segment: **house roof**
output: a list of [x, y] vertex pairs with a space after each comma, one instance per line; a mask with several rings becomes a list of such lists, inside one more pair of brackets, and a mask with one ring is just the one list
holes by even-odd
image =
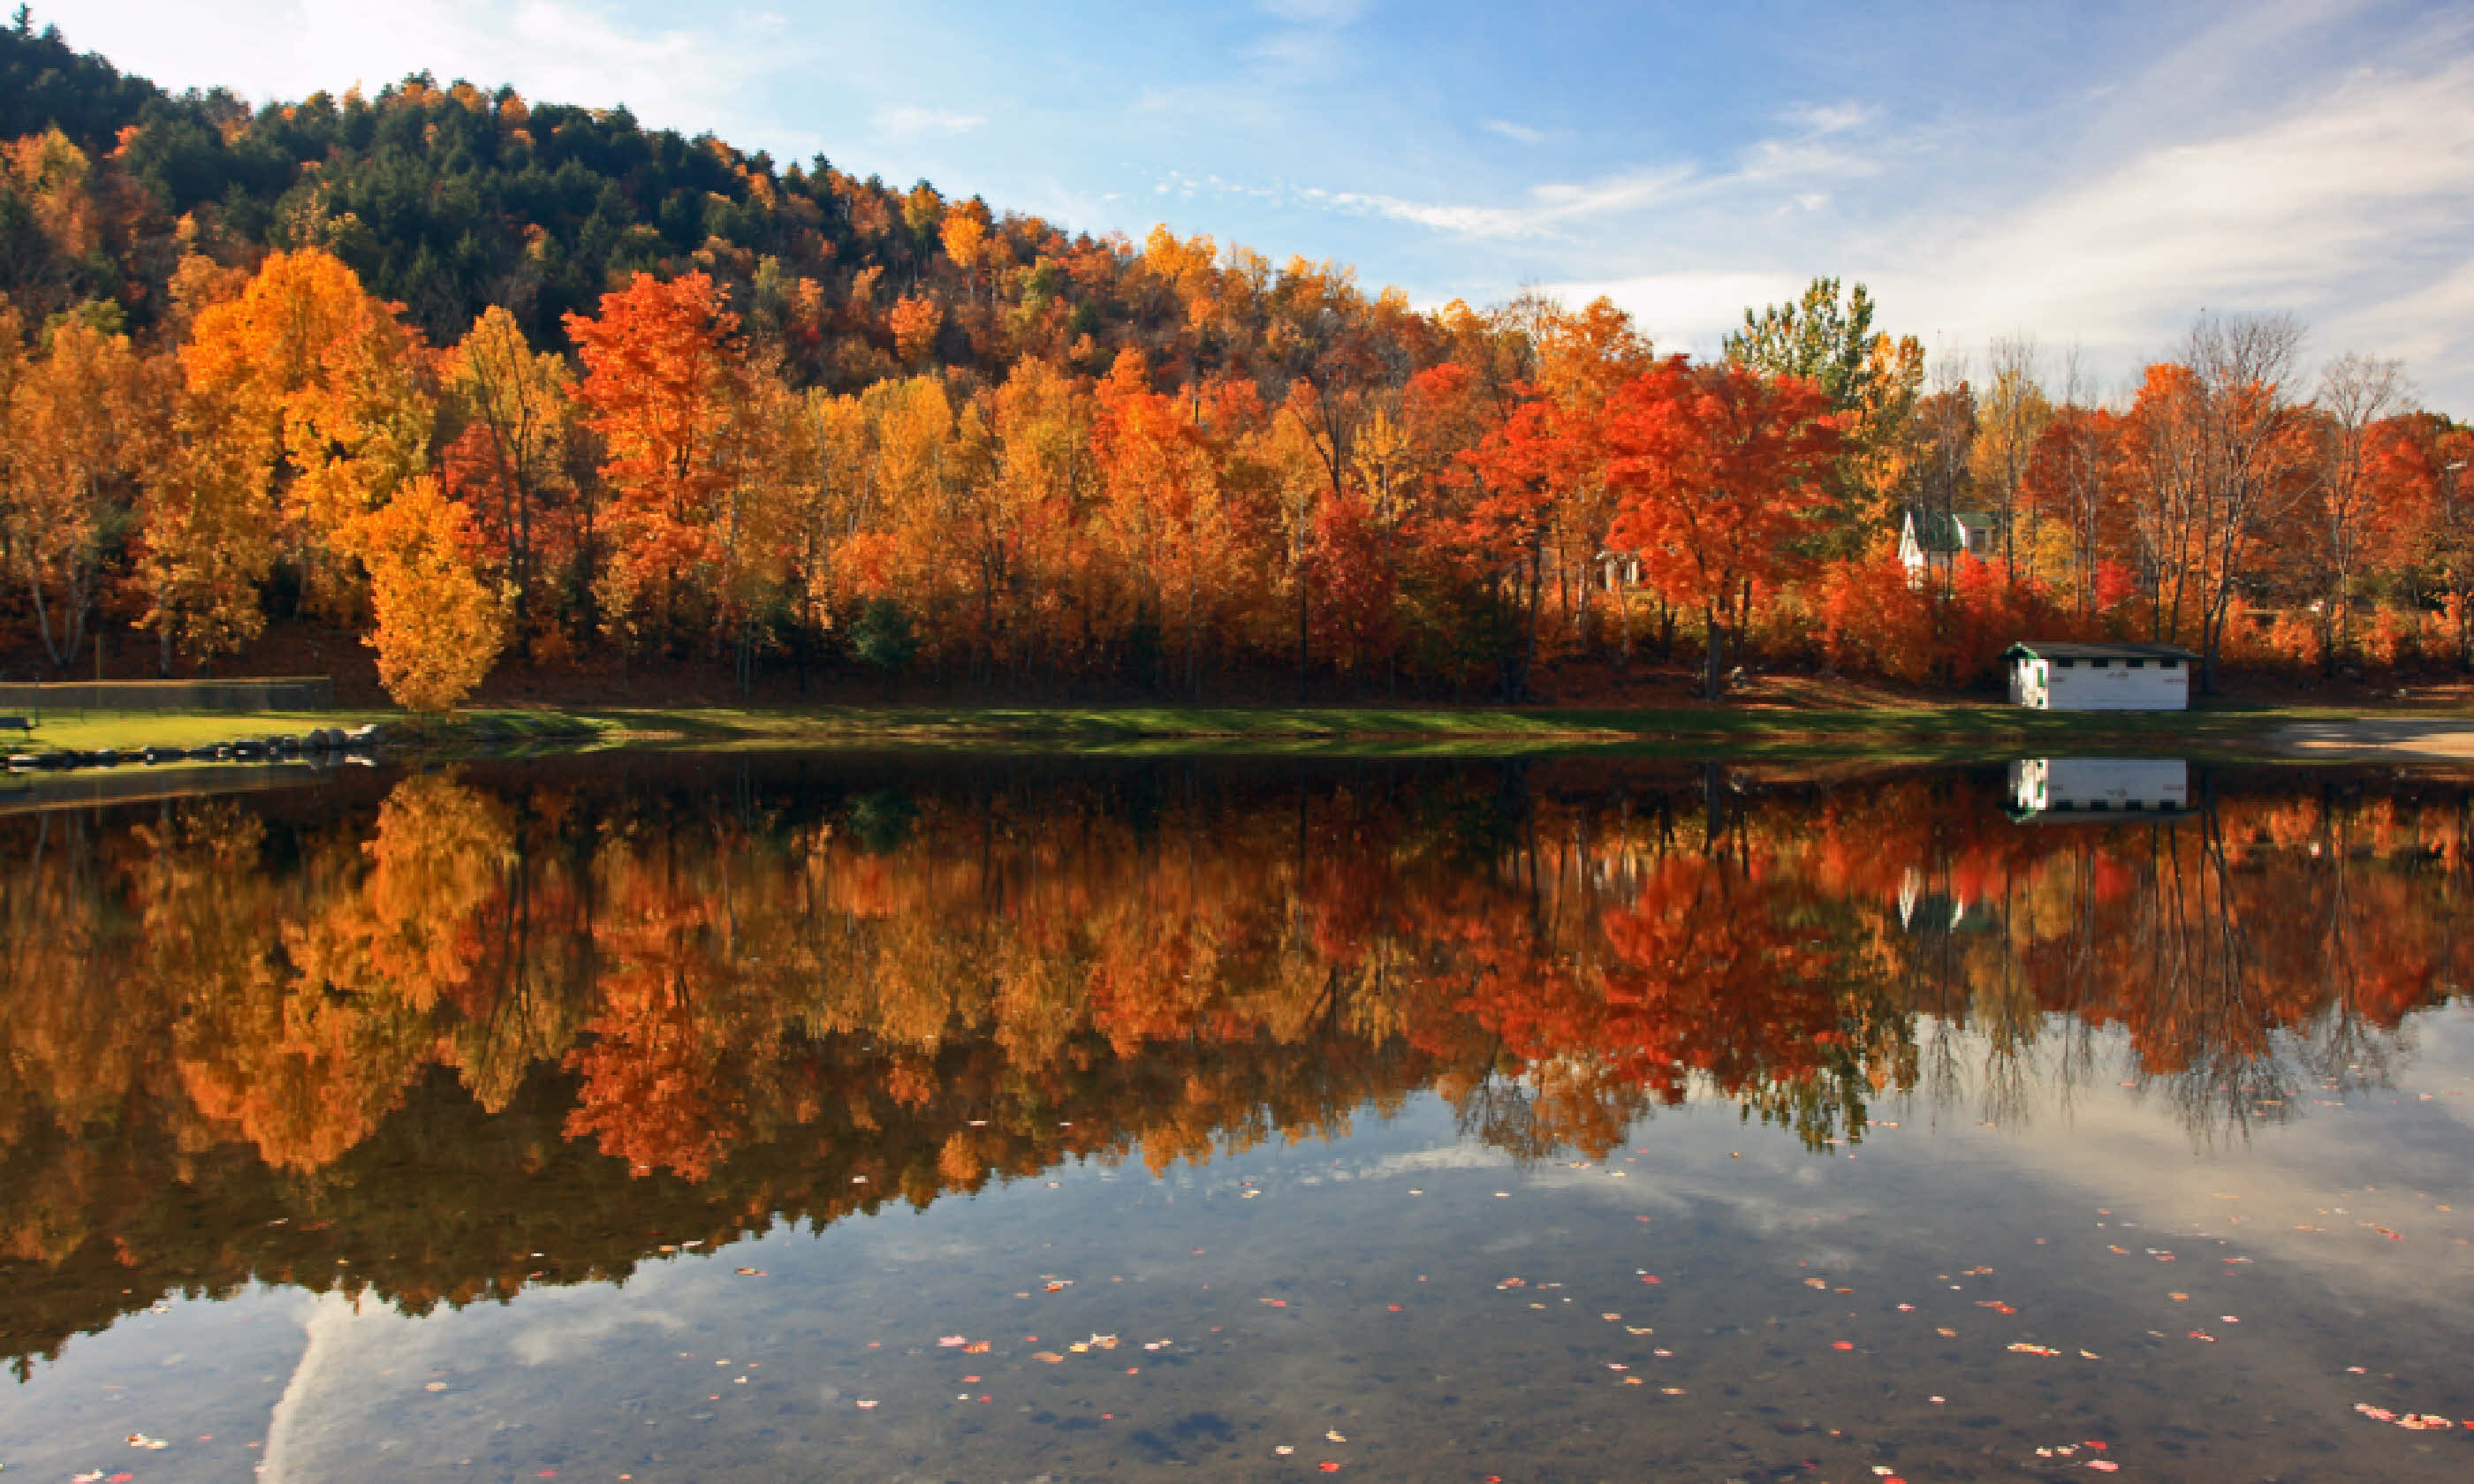
[[2002, 655], [2005, 659], [2025, 656], [2050, 659], [2170, 659], [2195, 662], [2201, 658], [2194, 652], [2176, 645], [2156, 643], [2102, 643], [2022, 640], [2014, 643]]
[[1964, 529], [1991, 530], [1997, 523], [1992, 514], [1976, 511], [1922, 512], [1911, 511], [1909, 516], [1918, 545], [1927, 551], [1954, 553], [1965, 548]]

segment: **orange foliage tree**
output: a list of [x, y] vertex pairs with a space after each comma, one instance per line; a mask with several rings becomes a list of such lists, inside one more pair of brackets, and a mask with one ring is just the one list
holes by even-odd
[[601, 584], [606, 622], [663, 634], [681, 617], [682, 603], [712, 591], [734, 549], [730, 498], [738, 475], [728, 459], [747, 385], [737, 334], [739, 321], [709, 275], [694, 273], [667, 283], [641, 272], [624, 288], [603, 295], [598, 318], [570, 315], [566, 322], [587, 371], [577, 394], [607, 448], [600, 472], [614, 493], [609, 513], [611, 559]]
[[1676, 355], [1615, 393], [1608, 414], [1609, 481], [1619, 498], [1611, 539], [1639, 557], [1649, 583], [1676, 606], [1702, 610], [1707, 631], [1705, 692], [1713, 701], [1722, 693], [1724, 634], [1730, 620], [1740, 634], [1758, 587], [1775, 585], [1804, 565], [1793, 545], [1830, 496], [1825, 483], [1840, 442], [1826, 395], [1809, 380], [1763, 375], [1735, 361], [1699, 369]]

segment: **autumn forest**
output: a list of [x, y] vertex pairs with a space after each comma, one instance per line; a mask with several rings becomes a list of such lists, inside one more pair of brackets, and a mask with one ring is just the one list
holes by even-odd
[[[449, 709], [506, 663], [539, 674], [723, 677], [741, 689], [816, 675], [923, 677], [994, 692], [1532, 699], [1558, 666], [1699, 668], [1714, 695], [1739, 661], [1968, 686], [2019, 634], [2178, 639], [2223, 666], [2322, 673], [2467, 664], [2474, 526], [2462, 473], [2474, 431], [2414, 405], [2399, 366], [2364, 353], [2306, 364], [2302, 325], [2279, 316], [2201, 318], [2128, 389], [2092, 386], [2071, 356], [2020, 340], [1934, 366], [1862, 288], [1823, 276], [1798, 301], [1750, 309], [1718, 360], [1669, 354], [1614, 304], [1542, 299], [1422, 309], [1330, 262], [1274, 261], [1203, 237], [1094, 238], [1030, 215], [640, 127], [625, 111], [548, 104], [430, 79], [253, 109], [227, 93], [168, 95], [20, 18], [0, 39], [0, 615], [26, 674], [77, 676], [109, 645], [119, 675], [210, 673], [289, 625], [363, 634], [386, 689], [413, 708]], [[1959, 512], [1994, 535], [1919, 568], [1900, 562], [1903, 530], [1932, 547]]]

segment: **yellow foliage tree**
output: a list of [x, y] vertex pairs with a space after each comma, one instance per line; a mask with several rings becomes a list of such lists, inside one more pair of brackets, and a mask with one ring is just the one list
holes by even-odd
[[237, 298], [204, 309], [181, 356], [190, 398], [219, 414], [211, 419], [239, 467], [255, 470], [275, 496], [312, 590], [333, 608], [349, 610], [349, 565], [331, 558], [359, 555], [351, 548], [362, 515], [382, 506], [406, 478], [425, 467], [435, 401], [424, 383], [426, 355], [418, 336], [397, 317], [397, 307], [368, 295], [348, 264], [321, 250], [272, 253]]
[[477, 686], [497, 658], [505, 638], [504, 604], [478, 578], [471, 553], [476, 538], [467, 510], [445, 497], [434, 479], [424, 474], [407, 483], [395, 500], [360, 522], [359, 546], [369, 569], [376, 628], [364, 641], [377, 651], [379, 677], [391, 696], [411, 711], [447, 714]]

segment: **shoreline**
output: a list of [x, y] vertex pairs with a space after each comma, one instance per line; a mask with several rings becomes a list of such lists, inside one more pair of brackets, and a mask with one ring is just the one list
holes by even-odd
[[2474, 763], [2474, 717], [2450, 714], [2418, 714], [2414, 715], [2366, 716], [2288, 723], [2274, 734], [2279, 748], [2290, 756], [2319, 760], [2366, 761], [2391, 759]]

